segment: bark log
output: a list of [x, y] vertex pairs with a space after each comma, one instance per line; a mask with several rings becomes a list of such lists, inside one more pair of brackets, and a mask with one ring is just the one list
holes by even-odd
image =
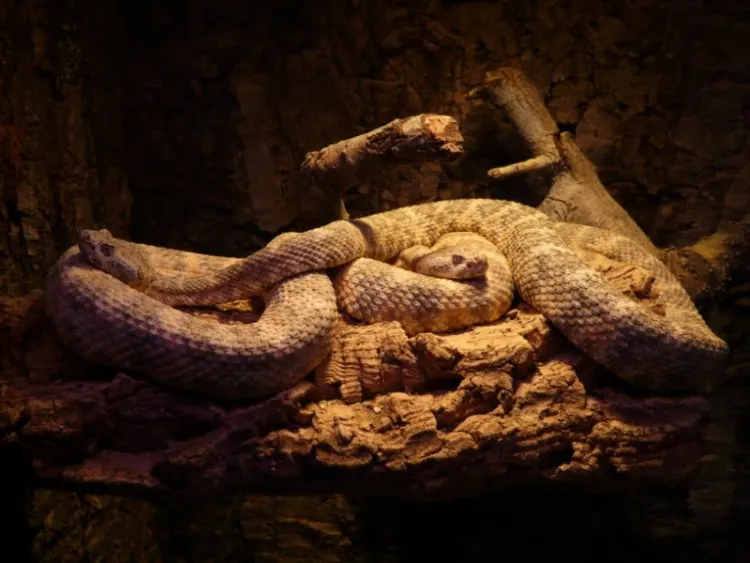
[[[0, 401], [3, 442], [20, 446], [32, 460], [42, 482], [102, 490], [151, 490], [203, 494], [253, 492], [374, 494], [425, 499], [479, 494], [495, 487], [541, 477], [558, 482], [574, 482], [604, 489], [681, 481], [695, 473], [702, 453], [701, 432], [709, 408], [705, 396], [631, 397], [567, 345], [541, 316], [523, 304], [503, 321], [451, 336], [420, 335], [410, 340], [396, 326], [350, 327], [349, 341], [357, 330], [369, 330], [369, 341], [358, 337], [357, 358], [371, 376], [363, 380], [365, 400], [345, 402], [334, 398], [338, 391], [327, 367], [320, 367], [317, 385], [306, 381], [264, 402], [244, 407], [211, 404], [199, 398], [183, 396], [120, 373], [106, 380], [83, 380], [81, 367], [65, 370], [77, 380], [44, 382], [42, 351], [37, 349], [35, 382], [20, 374], [5, 374]], [[17, 342], [29, 334], [26, 321], [39, 307], [39, 297], [25, 301], [29, 314], [6, 306], [6, 326], [15, 317], [13, 338]], [[37, 342], [46, 342], [47, 370], [60, 373], [52, 360], [64, 355], [53, 338], [44, 338], [36, 325]]]
[[[306, 381], [266, 401], [248, 407], [219, 404], [169, 391], [121, 373], [102, 373], [80, 363], [58, 345], [42, 311], [38, 292], [22, 300], [4, 299], [1, 303], [4, 350], [13, 361], [4, 363], [0, 425], [6, 445], [12, 443], [26, 452], [41, 478], [80, 486], [115, 487], [211, 494], [219, 491], [340, 492], [432, 498], [477, 494], [488, 488], [540, 477], [601, 487], [617, 487], [680, 481], [698, 470], [708, 403], [704, 396], [638, 397], [575, 350], [534, 310], [523, 304], [496, 323], [449, 335], [422, 334], [409, 339], [396, 322], [362, 327], [342, 317], [330, 358], [317, 369], [315, 383]], [[591, 165], [570, 139], [560, 133], [528, 81], [516, 72], [498, 73], [482, 95], [505, 108], [535, 155], [529, 163], [502, 169], [497, 176], [543, 168], [552, 172], [554, 200], [566, 202], [564, 218], [601, 226], [604, 220], [636, 239], [646, 236], [606, 192]], [[307, 155], [301, 174], [326, 196], [328, 209], [357, 178], [385, 165], [430, 158], [456, 158], [463, 151], [460, 133], [450, 117], [428, 115], [395, 121], [375, 131]], [[598, 268], [624, 291], [652, 306], [647, 273], [607, 262]]]
[[555, 220], [585, 224], [612, 230], [629, 237], [638, 242], [655, 255], [659, 252], [648, 237], [629, 215], [609, 194], [597, 177], [595, 167], [583, 154], [569, 135], [561, 132], [546, 107], [538, 90], [529, 79], [515, 68], [502, 68], [487, 74], [485, 84], [472, 92], [472, 96], [485, 100], [504, 112], [530, 149], [534, 157], [528, 161], [509, 166], [489, 170], [488, 175], [494, 179], [501, 179], [517, 174], [545, 170], [551, 171], [552, 179], [550, 190], [538, 207]]
[[463, 140], [457, 123], [451, 116], [423, 114], [393, 121], [372, 131], [328, 146], [321, 150], [309, 152], [292, 181], [292, 191], [295, 201], [299, 202], [297, 226], [301, 228], [310, 228], [339, 219], [349, 219], [343, 201], [344, 194], [364, 178], [372, 175], [380, 169], [404, 163], [413, 164], [428, 161], [452, 162], [463, 156]]

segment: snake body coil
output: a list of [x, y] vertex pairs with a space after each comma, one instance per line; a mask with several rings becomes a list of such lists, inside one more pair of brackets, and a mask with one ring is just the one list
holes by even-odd
[[[89, 360], [138, 371], [170, 384], [220, 397], [257, 398], [270, 395], [298, 381], [327, 354], [336, 311], [336, 295], [328, 277], [321, 271], [359, 261], [365, 272], [356, 283], [336, 281], [339, 301], [348, 299], [347, 283], [358, 291], [365, 285], [380, 295], [383, 308], [428, 307], [440, 312], [440, 299], [418, 304], [393, 297], [381, 287], [384, 276], [368, 275], [367, 258], [383, 263], [415, 245], [431, 246], [443, 235], [454, 232], [473, 232], [491, 241], [507, 259], [516, 290], [578, 347], [619, 376], [655, 388], [682, 389], [686, 373], [704, 373], [722, 369], [728, 348], [707, 326], [682, 287], [663, 264], [628, 239], [591, 227], [555, 223], [538, 210], [509, 201], [473, 199], [435, 202], [412, 206], [285, 236], [245, 259], [214, 258], [142, 245], [133, 245], [155, 269], [180, 272], [186, 262], [197, 262], [207, 274], [194, 277], [161, 275], [149, 280], [142, 293], [88, 264], [74, 247], [65, 254], [48, 276], [47, 309], [62, 339]], [[646, 267], [654, 273], [667, 312], [664, 317], [650, 312], [614, 289], [602, 276], [585, 265], [574, 253], [574, 249], [599, 252]], [[259, 322], [248, 326], [207, 324], [169, 306], [221, 304], [255, 295], [265, 296], [267, 308]]]

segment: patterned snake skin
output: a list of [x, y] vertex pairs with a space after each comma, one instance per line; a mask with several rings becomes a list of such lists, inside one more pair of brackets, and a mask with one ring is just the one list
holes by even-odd
[[[432, 246], [443, 234], [454, 232], [473, 232], [491, 241], [507, 259], [515, 286], [522, 298], [532, 305], [578, 347], [624, 380], [647, 381], [649, 386], [678, 389], [685, 375], [722, 370], [728, 350], [726, 344], [708, 328], [681, 285], [663, 265], [630, 240], [592, 227], [554, 223], [538, 210], [510, 201], [473, 199], [428, 203], [389, 211], [350, 221], [338, 221], [316, 229], [275, 239], [265, 248], [244, 259], [224, 259], [134, 244], [154, 270], [180, 272], [192, 261], [208, 274], [194, 277], [158, 275], [139, 291], [87, 264], [76, 248], [68, 250], [48, 276], [47, 309], [62, 339], [89, 360], [136, 371], [166, 383], [218, 397], [245, 399], [265, 397], [303, 378], [328, 352], [336, 310], [336, 297], [330, 279], [320, 271], [358, 261], [366, 272], [377, 262], [388, 261], [414, 245]], [[614, 289], [602, 276], [585, 265], [573, 251], [597, 252], [649, 268], [656, 276], [659, 293], [668, 313], [664, 316], [654, 314]], [[168, 305], [207, 305], [224, 303], [258, 295], [265, 296], [267, 308], [260, 321], [248, 326], [220, 325], [196, 319]], [[417, 318], [420, 306], [440, 310], [440, 304], [426, 294], [423, 302], [384, 299], [383, 277], [374, 272], [349, 285], [364, 294], [380, 295], [383, 309], [413, 307]], [[338, 299], [346, 302], [350, 289], [338, 280]]]
[[[458, 330], [473, 325], [497, 320], [511, 307], [513, 299], [513, 281], [508, 261], [490, 241], [474, 233], [455, 232], [444, 235], [431, 247], [414, 246], [401, 253], [396, 263], [399, 268], [368, 258], [360, 258], [343, 267], [334, 279], [339, 306], [356, 319], [370, 323], [389, 321], [398, 321], [408, 335], [424, 332], [445, 332]], [[435, 270], [441, 270], [452, 275], [455, 264], [430, 263], [425, 265], [424, 261], [434, 262], [434, 257], [443, 250], [450, 250], [450, 256], [461, 257], [484, 258], [485, 271], [482, 277], [461, 280], [428, 278], [418, 273], [426, 273], [432, 276], [442, 275]]]
[[[329, 278], [325, 273], [313, 272], [294, 276], [272, 288], [265, 296], [266, 308], [260, 319], [253, 324], [222, 324], [207, 321], [154, 300], [89, 264], [76, 246], [62, 256], [47, 278], [46, 308], [61, 340], [90, 362], [141, 373], [166, 384], [224, 399], [241, 400], [269, 396], [297, 382], [322, 361], [329, 351], [332, 332], [337, 317], [336, 298]], [[162, 275], [195, 276], [219, 270], [238, 263], [241, 259], [216, 257], [116, 240], [118, 248], [123, 246], [148, 259], [150, 268]]]

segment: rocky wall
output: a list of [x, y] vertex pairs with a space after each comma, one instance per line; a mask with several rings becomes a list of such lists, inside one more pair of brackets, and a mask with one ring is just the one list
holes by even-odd
[[42, 285], [44, 276], [61, 251], [70, 245], [78, 230], [93, 225], [105, 225], [115, 232], [128, 236], [130, 229], [130, 195], [123, 160], [123, 137], [121, 129], [120, 89], [117, 71], [118, 26], [113, 3], [40, 2], [24, 1], [3, 3], [0, 7], [0, 295], [19, 295]]
[[750, 206], [745, 184], [750, 176], [748, 130], [750, 71], [742, 44], [750, 30], [748, 7], [736, 2], [665, 1], [661, 2], [557, 0], [497, 2], [366, 2], [334, 0], [302, 4], [285, 0], [251, 7], [239, 2], [213, 3], [193, 0], [185, 11], [177, 5], [131, 7], [129, 33], [148, 38], [131, 49], [127, 118], [131, 157], [128, 170], [134, 189], [134, 236], [159, 243], [233, 253], [250, 251], [296, 217], [287, 179], [306, 152], [403, 116], [423, 112], [447, 113], [459, 119], [473, 150], [468, 162], [448, 169], [436, 166], [406, 167], [385, 174], [351, 192], [347, 202], [354, 215], [422, 200], [490, 192], [496, 196], [519, 196], [529, 189], [519, 182], [488, 184], [481, 175], [487, 166], [515, 158], [521, 149], [503, 121], [465, 98], [469, 89], [479, 83], [485, 71], [507, 64], [518, 66], [540, 86], [557, 122], [575, 134], [578, 143], [599, 167], [603, 181], [659, 245], [689, 243], [715, 230], [721, 221], [738, 219]]

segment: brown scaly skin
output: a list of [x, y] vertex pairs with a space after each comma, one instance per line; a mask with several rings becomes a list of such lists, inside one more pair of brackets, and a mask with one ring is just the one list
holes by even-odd
[[[582, 350], [622, 378], [647, 388], [681, 390], [699, 374], [721, 372], [728, 352], [726, 344], [710, 331], [678, 281], [653, 257], [631, 241], [591, 227], [558, 225], [533, 208], [509, 201], [474, 199], [435, 202], [408, 207], [349, 221], [336, 221], [323, 227], [285, 237], [242, 260], [235, 260], [207, 275], [192, 278], [157, 276], [142, 294], [83, 262], [76, 252], [67, 252], [48, 279], [49, 313], [68, 342], [84, 354], [142, 372], [160, 380], [213, 394], [220, 393], [250, 398], [275, 392], [302, 378], [321, 357], [308, 351], [316, 344], [325, 349], [335, 314], [335, 297], [327, 277], [316, 272], [366, 258], [382, 262], [415, 245], [432, 246], [444, 233], [475, 232], [490, 241], [506, 256], [516, 288], [522, 296]], [[646, 263], [656, 269], [658, 289], [668, 312], [661, 317], [625, 297], [575, 255], [577, 245]], [[210, 335], [174, 316], [167, 304], [217, 304], [251, 296], [266, 294], [268, 309], [259, 323], [218, 334], [212, 325]], [[364, 276], [365, 292], [380, 296], [383, 308], [430, 307], [440, 312], [441, 304], [436, 301], [415, 304], [383, 292], [383, 276]], [[338, 299], [346, 298], [346, 289], [339, 286]], [[277, 308], [270, 302], [280, 294]]]

